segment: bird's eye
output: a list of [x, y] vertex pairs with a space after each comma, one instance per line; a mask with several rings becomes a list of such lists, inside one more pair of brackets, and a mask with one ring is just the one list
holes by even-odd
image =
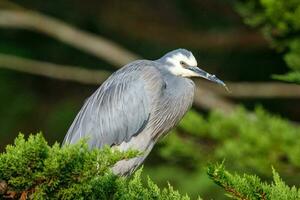
[[186, 62], [182, 61], [180, 61], [181, 66], [185, 68], [189, 66], [188, 65]]

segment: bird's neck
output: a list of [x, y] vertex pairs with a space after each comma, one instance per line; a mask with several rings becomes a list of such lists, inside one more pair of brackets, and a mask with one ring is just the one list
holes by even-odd
[[187, 93], [185, 92], [192, 93], [190, 92], [194, 93], [194, 89], [195, 85], [193, 81], [191, 79], [183, 77], [172, 75], [174, 74], [168, 73], [166, 75], [165, 73], [164, 79], [167, 85], [167, 89], [172, 90], [173, 90], [174, 94], [178, 94], [179, 95]]
[[162, 117], [159, 112], [160, 119], [161, 120], [157, 123], [164, 124], [158, 134], [154, 139], [157, 140], [166, 133], [180, 121], [192, 104], [194, 95], [194, 84], [192, 80], [180, 77], [171, 76], [167, 77], [165, 76], [166, 87], [163, 93], [163, 97], [160, 102], [160, 111], [165, 111]]

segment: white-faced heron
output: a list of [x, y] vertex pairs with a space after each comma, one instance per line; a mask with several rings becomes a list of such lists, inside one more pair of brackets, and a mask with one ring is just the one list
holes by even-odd
[[197, 67], [197, 61], [191, 52], [184, 49], [178, 49], [168, 53], [159, 59], [154, 61], [148, 60], [138, 60], [128, 64], [111, 75], [87, 100], [77, 115], [69, 130], [64, 140], [64, 144], [70, 144], [75, 143], [82, 138], [88, 138], [88, 145], [92, 148], [102, 148], [105, 144], [123, 151], [130, 149], [135, 149], [143, 152], [142, 156], [117, 162], [112, 169], [115, 174], [123, 175], [127, 175], [133, 172], [137, 167], [141, 165], [157, 141], [179, 122], [191, 106], [193, 101], [194, 91], [195, 86], [190, 77], [201, 77], [225, 86], [221, 80]]

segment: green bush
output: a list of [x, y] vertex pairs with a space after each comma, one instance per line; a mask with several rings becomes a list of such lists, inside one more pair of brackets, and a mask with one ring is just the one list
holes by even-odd
[[[7, 146], [6, 151], [0, 155], [0, 190], [2, 198], [25, 199], [127, 199], [173, 199], [184, 199], [188, 200], [189, 196], [182, 196], [169, 185], [167, 188], [161, 189], [148, 178], [145, 184], [141, 180], [141, 170], [139, 170], [130, 178], [120, 177], [113, 175], [110, 171], [110, 167], [119, 160], [126, 159], [136, 156], [138, 152], [131, 151], [127, 152], [113, 152], [107, 147], [100, 150], [89, 150], [85, 142], [61, 148], [57, 143], [50, 147], [40, 133], [36, 135], [31, 135], [26, 142], [23, 135], [19, 135], [15, 142], [14, 146], [11, 145]], [[207, 172], [209, 177], [226, 191], [228, 196], [234, 199], [249, 200], [255, 199], [270, 200], [295, 200], [300, 198], [300, 191], [294, 187], [289, 187], [282, 181], [277, 173], [273, 169], [273, 177], [274, 181], [270, 184], [262, 181], [257, 176], [232, 174], [225, 170], [223, 164], [219, 165], [211, 165]]]
[[248, 200], [296, 200], [300, 199], [300, 190], [295, 187], [296, 186], [291, 187], [287, 186], [281, 179], [278, 174], [274, 169], [272, 170], [273, 174], [273, 182], [271, 183], [263, 182], [258, 176], [245, 174], [241, 176], [237, 174], [232, 174], [225, 170], [223, 164], [219, 165], [211, 165], [208, 169], [207, 173], [213, 181], [224, 189], [229, 197], [233, 199]]
[[[224, 199], [223, 195], [207, 177], [205, 169], [208, 163], [221, 162], [224, 158], [228, 164], [228, 169], [240, 173], [254, 173], [259, 176], [264, 180], [269, 180], [272, 176], [271, 166], [275, 167], [286, 182], [291, 185], [295, 184], [299, 184], [300, 176], [300, 139], [299, 141], [300, 130], [299, 126], [279, 116], [269, 113], [260, 107], [257, 107], [253, 113], [249, 113], [246, 109], [240, 108], [231, 113], [225, 113], [213, 111], [204, 117], [192, 110], [186, 115], [177, 128], [173, 130], [170, 134], [155, 147], [152, 155], [151, 162], [145, 164], [144, 173], [149, 174], [152, 179], [161, 186], [167, 181], [184, 193], [188, 193], [192, 197], [197, 197], [198, 193], [203, 197], [218, 199]], [[156, 158], [161, 162], [154, 162]]]
[[[150, 158], [152, 164], [147, 164], [142, 174], [140, 170], [131, 177], [117, 177], [110, 172], [110, 167], [114, 165], [118, 160], [131, 158], [139, 153], [134, 151], [126, 152], [113, 152], [107, 147], [100, 150], [89, 150], [84, 140], [76, 145], [61, 147], [57, 143], [50, 147], [41, 134], [31, 135], [26, 141], [22, 134], [16, 139], [14, 145], [8, 145], [5, 152], [0, 155], [0, 193], [5, 197], [36, 199], [189, 199], [189, 196], [182, 196], [169, 185], [163, 189], [158, 189], [168, 181], [180, 189], [182, 194], [187, 192], [192, 198], [197, 198], [199, 194], [217, 199], [225, 199], [206, 175], [206, 167], [208, 162], [219, 162], [225, 159], [228, 164], [228, 168], [238, 173], [254, 173], [261, 177], [264, 182], [272, 177], [271, 165], [275, 167], [289, 185], [299, 183], [300, 173], [300, 142], [298, 138], [300, 131], [299, 127], [284, 119], [270, 114], [258, 107], [254, 113], [250, 113], [241, 107], [232, 113], [212, 112], [205, 118], [194, 111], [190, 111], [175, 130], [155, 148]], [[275, 190], [272, 185], [263, 183], [257, 178], [245, 178], [235, 175], [228, 176], [244, 183], [243, 195], [253, 193], [258, 186], [253, 185], [253, 181], [257, 181], [261, 187]], [[159, 187], [148, 178], [144, 181], [141, 177], [147, 174], [156, 182], [160, 183]], [[213, 172], [221, 167], [210, 168], [209, 175]], [[241, 183], [233, 181], [235, 189]], [[278, 177], [273, 184], [280, 183]], [[157, 162], [153, 160], [153, 154], [155, 159], [162, 159]], [[267, 199], [273, 199], [271, 195]]]
[[5, 152], [0, 155], [0, 187], [2, 198], [25, 199], [125, 199], [189, 199], [189, 197], [181, 195], [170, 186], [161, 190], [148, 178], [147, 183], [142, 183], [140, 176], [141, 170], [135, 173], [132, 178], [117, 177], [111, 173], [110, 168], [118, 161], [122, 159], [128, 159], [138, 154], [133, 151], [125, 152], [113, 152], [107, 147], [100, 150], [90, 150], [84, 141], [79, 144], [61, 147], [57, 143], [50, 147], [40, 133], [36, 135], [31, 135], [26, 142], [23, 135], [19, 135], [15, 141], [15, 145], [8, 145]]
[[296, 126], [290, 122], [278, 116], [272, 115], [263, 110], [261, 107], [257, 107], [254, 113], [251, 114], [243, 108], [239, 108], [234, 112], [229, 114], [215, 111], [210, 113], [206, 119], [199, 115], [194, 111], [190, 111], [182, 121], [176, 130], [171, 133], [166, 140], [164, 140], [159, 150], [160, 155], [165, 159], [175, 163], [188, 160], [189, 162], [186, 167], [196, 168], [204, 165], [208, 161], [220, 161], [225, 159], [231, 163], [233, 169], [253, 170], [261, 175], [267, 176], [271, 176], [270, 166], [272, 165], [279, 169], [287, 175], [300, 167], [300, 140], [297, 139], [300, 133], [300, 127]]
[[271, 45], [284, 54], [284, 59], [287, 64], [293, 71], [285, 75], [277, 75], [273, 77], [288, 81], [300, 83], [300, 13], [300, 4], [299, 0], [239, 0], [236, 4], [237, 10], [243, 17], [246, 24], [261, 29], [268, 40], [270, 41]]

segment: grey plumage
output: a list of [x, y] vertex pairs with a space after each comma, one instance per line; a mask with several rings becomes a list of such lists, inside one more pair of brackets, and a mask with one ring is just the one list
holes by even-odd
[[[105, 145], [109, 145], [113, 148], [117, 148], [123, 151], [130, 148], [145, 152], [142, 156], [128, 160], [119, 161], [113, 168], [114, 173], [122, 175], [130, 174], [134, 170], [142, 163], [159, 138], [166, 134], [169, 130], [177, 124], [191, 106], [193, 101], [194, 89], [194, 82], [183, 74], [191, 72], [172, 64], [169, 59], [183, 56], [187, 58], [183, 63], [190, 62], [189, 67], [195, 68], [194, 64], [195, 60], [191, 52], [183, 49], [179, 49], [171, 52], [156, 61], [144, 60], [139, 60], [128, 64], [113, 74], [88, 98], [72, 124], [64, 140], [64, 144], [70, 144], [75, 143], [80, 139], [84, 137], [88, 137], [88, 143], [91, 148], [100, 148]], [[179, 75], [172, 72], [173, 67], [177, 67], [179, 71], [186, 71]]]

